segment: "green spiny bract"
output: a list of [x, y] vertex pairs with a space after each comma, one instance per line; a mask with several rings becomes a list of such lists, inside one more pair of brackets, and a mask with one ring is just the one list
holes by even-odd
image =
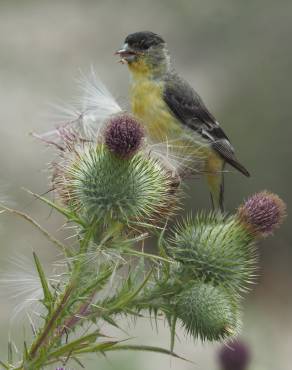
[[223, 285], [237, 293], [246, 289], [247, 284], [252, 278], [255, 267], [256, 258], [253, 237], [232, 217], [226, 217], [215, 214], [206, 215], [202, 213], [193, 218], [189, 218], [181, 224], [176, 227], [172, 236], [166, 246], [168, 254], [173, 258], [181, 263], [178, 270], [185, 279], [192, 278], [198, 278], [216, 285]]
[[55, 186], [67, 205], [90, 221], [95, 222], [111, 223], [115, 221], [125, 224], [136, 222], [150, 223], [159, 218], [162, 220], [172, 214], [176, 206], [178, 182], [176, 178], [172, 177], [169, 170], [163, 166], [160, 162], [144, 152], [139, 152], [129, 159], [119, 158], [108, 151], [102, 144], [85, 146], [76, 152], [70, 152], [71, 156], [62, 170], [55, 177]]
[[182, 322], [187, 332], [197, 338], [198, 336], [202, 340], [208, 340], [212, 341], [219, 340], [223, 340], [234, 335], [238, 332], [240, 325], [240, 312], [236, 301], [230, 295], [227, 290], [220, 286], [214, 287], [213, 285], [201, 282], [198, 282], [192, 286], [189, 286], [178, 295], [175, 300], [176, 304], [176, 315]]

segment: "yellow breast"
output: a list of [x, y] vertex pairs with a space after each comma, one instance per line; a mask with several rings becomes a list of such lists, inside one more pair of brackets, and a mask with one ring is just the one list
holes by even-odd
[[140, 119], [146, 130], [152, 142], [157, 143], [168, 142], [168, 153], [177, 159], [183, 165], [187, 167], [204, 167], [206, 163], [206, 159], [209, 149], [199, 136], [193, 131], [187, 129], [171, 112], [163, 98], [164, 82], [160, 80], [151, 78], [151, 74], [146, 64], [141, 63], [134, 65], [132, 64], [130, 68], [132, 73], [132, 81], [130, 87], [130, 96], [132, 112], [136, 117]]
[[148, 79], [137, 79], [132, 83], [130, 91], [132, 111], [144, 124], [151, 139], [155, 141], [163, 141], [179, 133], [182, 129], [180, 124], [170, 112], [166, 104], [163, 99], [163, 84], [154, 80]]

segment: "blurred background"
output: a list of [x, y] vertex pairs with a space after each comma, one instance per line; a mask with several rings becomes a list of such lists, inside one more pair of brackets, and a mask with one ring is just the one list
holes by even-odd
[[[162, 35], [167, 41], [177, 69], [196, 88], [231, 140], [241, 161], [251, 171], [252, 177], [247, 179], [231, 169], [226, 178], [226, 209], [233, 211], [245, 197], [258, 190], [267, 189], [279, 194], [288, 204], [292, 204], [292, 176], [291, 172], [292, 148], [291, 40], [292, 28], [292, 0], [237, 0], [160, 0], [86, 1], [46, 0], [0, 1], [0, 169], [0, 196], [15, 206], [28, 212], [55, 234], [62, 222], [44, 206], [32, 200], [22, 187], [41, 194], [49, 188], [46, 167], [52, 156], [52, 151], [45, 149], [28, 134], [33, 131], [42, 132], [54, 127], [50, 103], [70, 102], [78, 96], [75, 81], [81, 70], [86, 73], [92, 64], [97, 73], [121, 104], [127, 107], [128, 75], [126, 67], [119, 64], [113, 54], [122, 44], [126, 34], [140, 30], [151, 30]], [[289, 218], [275, 236], [261, 242], [258, 283], [245, 301], [243, 337], [252, 349], [251, 370], [286, 370], [291, 367], [292, 327], [291, 311], [292, 307], [292, 230]], [[216, 359], [217, 345], [199, 344], [181, 334], [175, 351], [194, 362], [185, 362], [154, 354], [132, 353], [115, 353], [106, 358], [93, 358], [86, 363], [86, 369], [137, 369], [218, 370]], [[1, 237], [0, 266], [1, 272], [11, 269], [11, 259], [18, 264], [35, 249], [48, 266], [57, 258], [55, 249], [24, 221], [11, 216], [1, 216]], [[29, 334], [22, 327], [26, 317], [10, 320], [16, 301], [7, 299], [9, 291], [1, 296], [0, 319], [0, 359], [6, 358], [7, 339], [11, 335], [18, 344]], [[165, 346], [169, 346], [169, 331], [162, 321], [158, 334], [146, 319], [141, 319], [136, 325], [124, 324], [137, 343]], [[187, 201], [189, 210], [209, 207], [209, 197], [203, 179], [198, 179], [191, 187]], [[56, 236], [62, 237], [61, 229]]]

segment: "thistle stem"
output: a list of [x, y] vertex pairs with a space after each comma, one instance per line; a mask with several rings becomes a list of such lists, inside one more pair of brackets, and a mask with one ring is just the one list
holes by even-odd
[[42, 331], [41, 334], [36, 341], [32, 346], [29, 355], [29, 357], [33, 359], [37, 353], [39, 349], [52, 331], [55, 326], [56, 326], [56, 322], [66, 305], [69, 299], [71, 293], [74, 288], [74, 286], [73, 282], [71, 282], [66, 289], [60, 302], [58, 306], [57, 306], [50, 319], [45, 326]]

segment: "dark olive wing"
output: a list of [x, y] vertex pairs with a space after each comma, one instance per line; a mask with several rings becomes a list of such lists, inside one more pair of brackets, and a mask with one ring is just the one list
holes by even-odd
[[227, 137], [213, 116], [208, 110], [200, 97], [191, 87], [188, 83], [175, 74], [169, 74], [165, 79], [164, 93], [163, 96], [165, 102], [172, 113], [182, 124], [195, 131], [210, 143], [210, 144], [215, 151], [229, 163], [245, 175], [249, 176], [248, 172], [237, 160], [234, 154], [234, 150]]

